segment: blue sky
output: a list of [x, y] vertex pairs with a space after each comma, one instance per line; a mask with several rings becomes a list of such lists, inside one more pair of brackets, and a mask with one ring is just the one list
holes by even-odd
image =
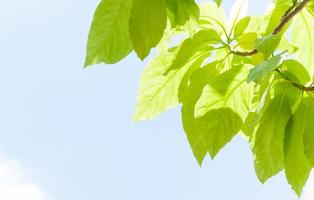
[[[226, 147], [213, 162], [208, 157], [201, 169], [193, 157], [181, 126], [179, 109], [173, 109], [153, 121], [134, 124], [132, 118], [140, 74], [146, 62], [141, 63], [133, 53], [126, 59], [118, 64], [110, 66], [100, 65], [83, 70], [87, 35], [93, 13], [99, 1], [57, 0], [52, 1], [44, 0], [0, 0], [0, 22], [1, 26], [0, 49], [0, 152], [0, 198], [8, 200], [21, 200], [11, 196], [20, 194], [22, 200], [88, 200], [92, 199], [129, 200], [186, 200], [203, 199], [220, 200], [233, 199], [276, 200], [280, 199], [291, 200], [297, 199], [287, 184], [282, 173], [264, 185], [260, 184], [255, 176], [251, 154], [247, 142], [239, 137]], [[267, 1], [254, 1], [250, 7], [250, 13], [262, 12], [267, 5]], [[225, 0], [225, 8], [229, 9], [231, 1]]]

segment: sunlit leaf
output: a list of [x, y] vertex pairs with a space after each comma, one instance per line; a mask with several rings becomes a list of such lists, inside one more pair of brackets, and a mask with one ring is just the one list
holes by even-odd
[[88, 39], [87, 54], [85, 64], [85, 66], [101, 63], [102, 62], [110, 64], [118, 62], [130, 53], [132, 49], [132, 44], [129, 35], [129, 17], [132, 4], [132, 1], [126, 0], [102, 0], [97, 9], [95, 13], [93, 21], [91, 27]]
[[135, 50], [139, 58], [143, 59], [147, 57], [151, 49], [157, 45], [160, 41], [163, 35], [163, 33], [166, 27], [167, 22], [167, 18], [166, 3], [162, 0], [134, 0], [133, 7], [131, 11], [130, 22], [130, 36]]

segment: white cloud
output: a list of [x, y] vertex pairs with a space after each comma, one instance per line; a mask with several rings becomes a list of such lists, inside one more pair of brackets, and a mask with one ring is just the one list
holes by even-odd
[[313, 200], [314, 198], [314, 171], [313, 171], [305, 188], [303, 195], [302, 200]]
[[46, 196], [42, 189], [38, 185], [27, 179], [26, 175], [27, 176], [18, 162], [7, 158], [0, 153], [0, 199], [3, 200], [46, 200]]

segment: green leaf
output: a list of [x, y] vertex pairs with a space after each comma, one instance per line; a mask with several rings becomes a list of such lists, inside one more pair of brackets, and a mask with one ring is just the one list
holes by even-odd
[[85, 62], [85, 66], [96, 64], [103, 62], [110, 64], [116, 63], [128, 55], [132, 50], [132, 45], [131, 41], [129, 37], [129, 17], [132, 4], [132, 1], [126, 0], [102, 0], [97, 9], [95, 13], [94, 17], [89, 34], [88, 40], [86, 61]]
[[220, 6], [222, 2], [222, 0], [214, 0], [217, 5]]
[[[279, 0], [276, 4], [270, 16], [268, 21], [268, 25], [264, 34], [264, 35], [268, 35], [272, 34], [272, 33], [281, 21], [283, 16], [284, 16], [288, 9], [292, 6], [292, 2], [291, 1]], [[291, 23], [289, 22], [284, 28], [281, 32], [281, 33], [285, 32]]]
[[249, 16], [247, 17], [246, 17], [238, 21], [235, 26], [234, 33], [234, 37], [236, 38], [242, 35], [245, 31], [249, 24], [251, 20], [251, 17]]
[[182, 119], [183, 127], [187, 135], [188, 140], [192, 149], [194, 155], [200, 165], [201, 165], [208, 151], [203, 138], [203, 133], [199, 129], [199, 122], [194, 116], [195, 105], [202, 93], [202, 91], [206, 84], [211, 81], [212, 77], [214, 77], [218, 73], [216, 70], [217, 62], [213, 62], [203, 67], [196, 71], [190, 76], [190, 80], [185, 80], [185, 82], [189, 84], [184, 87], [180, 87], [181, 99], [182, 105], [183, 103], [182, 110]]
[[209, 57], [209, 56], [214, 48], [210, 45], [218, 44], [220, 42], [220, 38], [216, 31], [212, 30], [202, 30], [198, 32], [191, 38], [189, 38], [183, 41], [180, 46], [172, 63], [166, 73], [168, 73], [172, 70], [178, 69], [185, 65], [188, 61], [192, 60], [204, 55]]
[[216, 3], [206, 2], [207, 3], [200, 4], [200, 13], [199, 26], [203, 29], [212, 29], [216, 30], [219, 34], [219, 35], [224, 34], [226, 34], [227, 31], [226, 30], [227, 21], [224, 10], [220, 7], [218, 7]]
[[306, 182], [309, 176], [312, 167], [311, 166], [304, 153], [303, 136], [306, 130], [307, 122], [308, 119], [313, 116], [313, 109], [309, 99], [304, 99], [299, 106], [295, 113], [291, 117], [289, 121], [286, 129], [285, 142], [284, 151], [285, 149], [285, 171], [287, 179], [290, 184], [298, 196], [300, 196], [302, 192], [302, 189]]
[[166, 8], [167, 10], [166, 3], [162, 0], [134, 0], [133, 7], [131, 11], [130, 22], [130, 34], [133, 46], [139, 58], [143, 59], [147, 57], [150, 52], [150, 50], [158, 44], [162, 37], [167, 23], [167, 13]]
[[248, 76], [248, 82], [254, 81], [257, 82], [261, 81], [263, 78], [274, 70], [280, 67], [280, 63], [281, 64], [283, 60], [282, 56], [275, 56], [265, 61], [256, 67], [250, 70], [250, 72]]
[[221, 108], [219, 109], [211, 110], [202, 117], [198, 119], [196, 119], [198, 123], [198, 128], [193, 131], [199, 131], [204, 143], [208, 150], [208, 152], [212, 158], [215, 158], [219, 152], [226, 144], [230, 142], [233, 137], [239, 132], [241, 128], [243, 123], [239, 115], [228, 108]]
[[274, 0], [272, 1], [276, 4], [275, 5], [279, 6], [277, 5], [281, 6], [284, 5], [288, 6], [292, 6], [292, 5], [295, 0]]
[[293, 44], [290, 42], [284, 37], [282, 37], [278, 47], [278, 49], [282, 50], [283, 52], [287, 52], [291, 54], [293, 54], [297, 52], [298, 51], [298, 47]]
[[281, 36], [277, 35], [270, 35], [259, 39], [256, 42], [256, 49], [261, 52], [264, 56], [265, 59], [269, 58], [277, 48], [281, 40]]
[[311, 79], [307, 71], [303, 65], [299, 62], [297, 60], [290, 59], [283, 61], [282, 64], [281, 63], [280, 68], [283, 74], [291, 80], [292, 80], [296, 83], [303, 84], [301, 85], [306, 85]]
[[253, 97], [254, 91], [254, 85], [250, 84], [246, 81], [250, 66], [246, 65], [238, 65], [240, 66], [235, 66], [231, 69], [218, 76], [208, 84], [206, 86], [203, 91], [202, 95], [198, 101], [195, 107], [195, 115], [197, 118], [203, 116], [211, 110], [223, 108], [228, 108], [241, 117], [243, 121], [246, 119], [249, 111], [249, 105]]
[[229, 108], [225, 108], [215, 109], [210, 111], [200, 118], [195, 118], [194, 113], [195, 104], [201, 95], [203, 88], [219, 74], [216, 68], [219, 62], [215, 62], [209, 64], [195, 72], [192, 76], [189, 84], [185, 91], [186, 95], [183, 95], [183, 99], [182, 116], [183, 126], [195, 156], [199, 163], [201, 164], [207, 152], [214, 158], [217, 154], [239, 131], [242, 125], [242, 121], [240, 117]]
[[242, 35], [243, 34], [254, 32], [258, 34], [258, 35], [262, 34], [265, 30], [266, 26], [266, 21], [264, 17], [262, 16], [247, 16], [238, 21], [235, 26], [234, 33], [234, 37], [236, 38]]
[[291, 108], [288, 100], [286, 97], [285, 91], [281, 95], [277, 95], [269, 104], [267, 108], [263, 114], [261, 118], [257, 128], [252, 137], [252, 148], [254, 155], [254, 159], [255, 169], [258, 177], [260, 181], [264, 183], [271, 177], [275, 175], [279, 172], [284, 168], [284, 138], [285, 128], [290, 117], [291, 113]]
[[236, 0], [233, 5], [230, 12], [229, 17], [228, 23], [229, 27], [229, 33], [232, 33], [237, 22], [246, 15], [248, 8], [248, 0]]
[[314, 1], [310, 1], [307, 6], [307, 9], [309, 13], [313, 16], [314, 16]]
[[247, 33], [240, 36], [236, 39], [240, 47], [247, 50], [251, 50], [254, 49], [256, 40], [257, 38], [257, 34], [254, 32], [249, 32], [251, 33]]
[[303, 139], [304, 149], [305, 154], [308, 160], [312, 167], [314, 167], [314, 121], [312, 120], [310, 120], [314, 118], [314, 100], [312, 95], [310, 93], [309, 95], [310, 97], [305, 100], [307, 112], [306, 120], [305, 118], [306, 123], [304, 131]]
[[168, 67], [170, 62], [173, 59], [174, 53], [170, 51], [167, 55], [162, 54], [155, 57], [148, 65], [145, 69], [141, 77], [140, 85], [137, 100], [137, 104], [134, 116], [135, 121], [149, 120], [154, 118], [163, 112], [178, 105], [178, 89], [182, 79], [188, 68], [194, 65], [201, 65], [204, 59], [203, 57], [195, 61], [190, 61], [184, 66], [180, 69], [172, 71], [165, 76], [164, 74]]
[[178, 25], [180, 26], [185, 24], [188, 20], [193, 19], [195, 20], [198, 19], [200, 13], [198, 5], [196, 4], [194, 0], [166, 0], [167, 6], [171, 13], [173, 18], [173, 22], [174, 26]]
[[295, 55], [298, 60], [304, 65], [310, 74], [311, 78], [313, 77], [314, 73], [314, 37], [313, 39], [314, 31], [314, 23], [311, 23], [314, 21], [314, 17], [310, 15], [307, 11], [304, 11], [295, 17], [295, 23], [292, 32], [292, 43], [298, 47], [299, 49]]

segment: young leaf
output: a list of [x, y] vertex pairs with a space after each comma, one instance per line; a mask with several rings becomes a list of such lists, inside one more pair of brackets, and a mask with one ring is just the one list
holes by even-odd
[[257, 82], [261, 81], [263, 78], [265, 76], [270, 73], [274, 70], [280, 67], [280, 63], [281, 64], [283, 60], [282, 56], [278, 55], [280, 56], [275, 56], [265, 61], [256, 67], [250, 70], [250, 72], [248, 76], [248, 82], [254, 81]]
[[238, 43], [238, 45], [242, 48], [247, 50], [251, 50], [254, 49], [256, 40], [257, 38], [257, 33], [253, 32], [249, 32], [251, 33], [247, 33], [242, 35], [237, 38], [236, 39]]
[[138, 56], [142, 60], [147, 57], [150, 52], [151, 48], [155, 47], [161, 39], [167, 23], [167, 17], [166, 4], [164, 0], [134, 0], [133, 7], [131, 11], [130, 22], [130, 34], [133, 46]]
[[132, 4], [132, 1], [126, 0], [102, 0], [99, 5], [95, 13], [88, 38], [87, 53], [85, 64], [85, 66], [96, 64], [103, 62], [110, 64], [116, 63], [122, 59], [129, 54], [132, 50], [132, 45], [131, 41], [129, 37], [129, 17]]
[[243, 18], [236, 23], [234, 30], [234, 37], [236, 38], [242, 35], [245, 31], [249, 24], [251, 20], [251, 17], [249, 16], [244, 18]]
[[254, 32], [258, 34], [256, 35], [261, 35], [264, 31], [266, 27], [266, 19], [262, 16], [250, 16], [240, 19], [236, 24], [234, 30], [234, 37], [236, 38], [244, 34]]

